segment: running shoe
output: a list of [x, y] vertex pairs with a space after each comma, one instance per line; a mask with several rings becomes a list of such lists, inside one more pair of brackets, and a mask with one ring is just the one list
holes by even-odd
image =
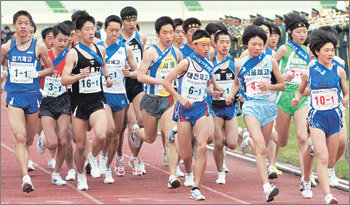
[[28, 172], [34, 171], [35, 170], [34, 165], [34, 163], [30, 160], [28, 160]]
[[329, 178], [329, 183], [331, 187], [334, 187], [339, 186], [339, 179], [336, 177], [334, 168], [328, 168]]
[[106, 170], [106, 165], [107, 163], [108, 157], [107, 153], [105, 156], [101, 151], [101, 154], [99, 156], [99, 167], [101, 174], [105, 174]]
[[101, 174], [98, 164], [97, 159], [97, 157], [93, 157], [92, 153], [91, 152], [88, 156], [88, 160], [91, 167], [91, 176], [94, 178], [99, 178]]
[[132, 126], [130, 138], [129, 139], [132, 146], [137, 149], [138, 148], [139, 148], [141, 144], [141, 140], [136, 136], [134, 132], [138, 129], [139, 129], [139, 126], [136, 124], [135, 124]]
[[181, 183], [181, 181], [175, 176], [174, 175], [170, 175], [169, 178], [168, 184], [168, 188], [175, 188], [180, 187]]
[[306, 199], [311, 199], [313, 195], [311, 188], [311, 182], [307, 183], [304, 183], [304, 190], [302, 192], [303, 197]]
[[193, 172], [189, 173], [185, 173], [185, 179], [184, 186], [187, 187], [193, 187], [194, 185], [194, 177]]
[[225, 184], [226, 180], [225, 179], [225, 172], [218, 172], [218, 177], [216, 181], [216, 184]]
[[179, 166], [180, 165], [177, 165], [176, 172], [176, 176], [179, 177], [184, 177], [185, 175], [181, 170]]
[[278, 175], [282, 175], [284, 173], [278, 169], [276, 165], [277, 164], [274, 164], [274, 168], [276, 171]]
[[198, 189], [194, 189], [196, 190], [191, 190], [190, 198], [196, 200], [196, 201], [201, 200], [205, 200], [205, 196], [201, 194], [200, 190]]
[[249, 142], [250, 136], [248, 131], [244, 131], [242, 135], [243, 135], [243, 139], [241, 145], [240, 143], [241, 152], [244, 154], [248, 153], [250, 149]]
[[230, 171], [227, 167], [224, 159], [223, 161], [223, 169], [225, 173], [229, 173]]
[[106, 184], [112, 184], [116, 181], [113, 179], [111, 168], [110, 167], [106, 167], [105, 173], [105, 177], [104, 182]]
[[84, 164], [85, 170], [86, 170], [86, 174], [89, 175], [91, 174], [91, 166], [88, 161], [87, 159]]
[[299, 189], [301, 192], [305, 190], [305, 183], [302, 177], [300, 184]]
[[177, 126], [174, 126], [172, 130], [170, 131], [168, 135], [168, 139], [170, 143], [174, 143], [175, 141], [175, 134], [177, 134]]
[[139, 163], [139, 168], [143, 176], [144, 174], [145, 176], [146, 172], [144, 163]]
[[52, 184], [60, 186], [66, 185], [67, 183], [67, 182], [63, 180], [59, 173], [52, 173], [52, 178], [51, 180]]
[[279, 191], [278, 187], [276, 186], [271, 187], [271, 185], [268, 190], [264, 191], [265, 193], [266, 198], [266, 202], [270, 202], [274, 200], [274, 197], [278, 195]]
[[329, 194], [323, 199], [325, 199], [325, 203], [328, 204], [338, 204], [338, 200], [331, 194]]
[[311, 173], [310, 177], [311, 181], [311, 185], [312, 187], [316, 187], [317, 185], [316, 179], [313, 173]]
[[48, 168], [53, 169], [55, 169], [56, 160], [54, 159], [49, 159], [48, 164]]
[[124, 156], [120, 157], [121, 158], [117, 157], [116, 161], [116, 165], [115, 170], [116, 175], [120, 177], [125, 175], [124, 160]]
[[137, 158], [133, 160], [132, 161], [131, 157], [128, 163], [129, 165], [132, 169], [133, 170], [132, 173], [134, 176], [141, 176], [142, 174], [141, 170], [139, 168], [139, 163], [138, 158]]
[[44, 144], [44, 140], [45, 136], [43, 130], [40, 135], [39, 140], [37, 142], [37, 149], [40, 155], [44, 154], [44, 153], [46, 149], [45, 145]]
[[81, 174], [78, 173], [77, 182], [77, 188], [79, 191], [83, 191], [83, 190], [87, 191], [89, 188], [88, 189], [87, 179], [85, 173]]
[[22, 189], [22, 191], [28, 193], [34, 191], [34, 185], [33, 187], [31, 179], [29, 175], [25, 175], [23, 178]]
[[273, 166], [269, 166], [268, 169], [268, 178], [270, 179], [274, 179], [278, 178], [278, 176], [277, 172], [274, 168]]
[[67, 176], [64, 178], [68, 181], [75, 181], [76, 179], [76, 171], [74, 169], [70, 169], [67, 173]]

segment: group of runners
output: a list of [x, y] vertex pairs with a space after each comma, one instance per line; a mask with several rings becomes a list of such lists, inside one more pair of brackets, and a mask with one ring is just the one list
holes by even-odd
[[[182, 185], [179, 177], [185, 177], [184, 186], [191, 187], [190, 197], [195, 200], [205, 200], [199, 188], [206, 167], [207, 157], [207, 145], [214, 142], [214, 157], [218, 173], [217, 184], [225, 184], [225, 172], [229, 171], [224, 162], [225, 147], [234, 150], [239, 143], [245, 153], [250, 146], [256, 156], [256, 162], [266, 201], [272, 201], [279, 192], [278, 187], [270, 184], [269, 179], [277, 178], [280, 171], [275, 166], [280, 147], [284, 147], [288, 143], [290, 120], [293, 115], [299, 148], [299, 161], [301, 172], [300, 190], [304, 198], [312, 198], [311, 186], [317, 183], [313, 182], [312, 170], [313, 158], [317, 156], [317, 175], [326, 203], [337, 203], [337, 199], [330, 193], [330, 183], [334, 187], [334, 166], [344, 152], [346, 143], [345, 112], [349, 99], [344, 62], [333, 54], [338, 40], [332, 27], [322, 27], [312, 32], [307, 46], [304, 45], [309, 25], [304, 16], [294, 13], [283, 15], [287, 31], [291, 41], [276, 50], [278, 29], [260, 17], [244, 30], [242, 41], [247, 48], [238, 59], [230, 56], [231, 37], [222, 23], [209, 23], [203, 31], [198, 18], [174, 19], [164, 15], [155, 21], [155, 29], [159, 41], [145, 49], [146, 37], [136, 31], [137, 19], [137, 9], [128, 6], [122, 9], [119, 16], [111, 15], [105, 19], [104, 27], [107, 37], [105, 41], [100, 41], [94, 37], [96, 20], [85, 11], [77, 11], [72, 15], [72, 19], [53, 26], [51, 39], [54, 43], [51, 48], [33, 38], [36, 28], [31, 15], [26, 11], [18, 11], [13, 17], [13, 23], [18, 37], [1, 46], [1, 64], [7, 71], [1, 78], [7, 92], [8, 119], [15, 142], [15, 153], [23, 178], [22, 190], [28, 193], [35, 190], [28, 171], [34, 170], [27, 147], [32, 146], [35, 135], [41, 135], [36, 146], [41, 154], [48, 148], [55, 159], [51, 181], [54, 185], [65, 185], [67, 180], [77, 180], [77, 190], [89, 190], [86, 173], [97, 179], [104, 174], [104, 183], [114, 183], [113, 172], [118, 176], [125, 175], [123, 148], [124, 132], [128, 128], [127, 140], [132, 154], [128, 163], [131, 167], [133, 175], [140, 176], [146, 173], [145, 166], [139, 154], [144, 142], [152, 144], [157, 138], [159, 125], [163, 143], [164, 161], [169, 167], [169, 179], [165, 180], [169, 188], [176, 188]], [[64, 181], [60, 175], [64, 160], [67, 164], [68, 172]], [[237, 116], [242, 115], [246, 125], [244, 129], [238, 127]], [[94, 138], [90, 148], [86, 133], [93, 129]], [[195, 170], [191, 171], [193, 156], [196, 161]], [[44, 40], [49, 42], [50, 32], [45, 33]], [[179, 163], [184, 163], [185, 173], [180, 170]], [[111, 168], [114, 157], [116, 160], [115, 167]], [[76, 146], [72, 148], [72, 140]]]

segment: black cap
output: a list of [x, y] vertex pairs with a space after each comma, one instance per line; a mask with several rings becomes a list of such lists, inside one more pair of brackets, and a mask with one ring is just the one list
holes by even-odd
[[259, 14], [257, 14], [258, 19], [259, 17], [263, 18], [265, 17]]
[[308, 16], [310, 15], [306, 12], [302, 11], [300, 13], [306, 16]]
[[317, 9], [313, 8], [312, 9], [312, 13], [316, 13], [319, 14], [319, 11]]
[[251, 19], [252, 18], [256, 18], [256, 16], [254, 15], [249, 15]]
[[279, 15], [276, 14], [275, 17], [281, 20], [283, 20], [283, 17]]
[[274, 22], [274, 20], [270, 18], [266, 18], [268, 17], [264, 18], [269, 22], [272, 22], [270, 23]]
[[338, 10], [342, 13], [340, 14], [345, 14], [347, 12], [345, 11], [340, 9]]
[[300, 12], [293, 10], [293, 13], [300, 14]]
[[341, 11], [334, 6], [332, 6], [332, 10], [333, 9], [337, 12]]
[[225, 19], [226, 17], [227, 19], [231, 17], [229, 15], [225, 15]]
[[224, 18], [220, 17], [219, 20], [224, 20]]

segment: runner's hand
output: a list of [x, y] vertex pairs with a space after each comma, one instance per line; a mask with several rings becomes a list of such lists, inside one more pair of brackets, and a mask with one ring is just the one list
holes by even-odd
[[237, 99], [236, 100], [243, 103], [245, 102], [245, 100], [243, 96], [239, 94], [237, 94], [236, 97]]
[[130, 73], [132, 73], [127, 69], [122, 69], [122, 71], [125, 77], [130, 77]]
[[113, 82], [110, 76], [108, 76], [106, 80], [106, 85], [108, 88], [112, 87], [113, 83]]
[[33, 78], [34, 79], [39, 77], [38, 72], [34, 69], [32, 69], [28, 71], [28, 76], [29, 78]]
[[82, 68], [80, 75], [80, 79], [82, 79], [88, 77], [90, 73], [90, 69], [91, 68], [87, 67], [83, 69]]
[[347, 108], [349, 107], [349, 99], [347, 98], [343, 98], [341, 102], [342, 102], [343, 106]]
[[213, 91], [212, 96], [215, 98], [219, 98], [220, 96], [221, 95], [219, 91]]
[[284, 77], [284, 81], [289, 82], [291, 82], [293, 80], [294, 76], [293, 74], [287, 74], [282, 77]]
[[180, 105], [184, 106], [186, 108], [188, 108], [192, 106], [193, 106], [193, 102], [189, 100], [182, 97], [177, 100], [182, 104]]
[[227, 105], [231, 105], [232, 104], [233, 96], [231, 94], [227, 96], [226, 99], [226, 103]]
[[299, 100], [298, 100], [295, 98], [293, 98], [291, 102], [291, 106], [293, 107], [297, 107], [299, 104]]
[[265, 83], [260, 83], [258, 86], [261, 91], [265, 91], [269, 90], [269, 84]]

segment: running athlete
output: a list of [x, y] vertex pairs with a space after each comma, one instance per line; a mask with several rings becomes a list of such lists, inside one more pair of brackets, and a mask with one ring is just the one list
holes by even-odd
[[[307, 147], [307, 141], [306, 118], [308, 110], [307, 106], [308, 102], [307, 97], [303, 97], [297, 107], [292, 107], [290, 103], [293, 98], [301, 80], [302, 73], [306, 70], [307, 66], [310, 61], [307, 48], [303, 44], [306, 40], [309, 24], [304, 15], [301, 16], [295, 13], [290, 13], [284, 16], [284, 20], [288, 34], [293, 39], [286, 44], [281, 46], [274, 56], [274, 59], [279, 62], [280, 71], [286, 84], [286, 90], [282, 92], [277, 93], [276, 101], [278, 108], [278, 116], [276, 122], [276, 129], [278, 136], [278, 147], [285, 147], [287, 144], [289, 136], [290, 121], [292, 116], [294, 117], [295, 132], [297, 136], [299, 149], [299, 164], [301, 171], [301, 185], [304, 177], [304, 171], [303, 154]], [[279, 150], [277, 147], [276, 160]]]
[[[131, 72], [125, 67], [127, 62], [133, 71], [137, 70], [137, 65], [134, 59], [131, 47], [118, 39], [121, 30], [122, 24], [121, 18], [115, 15], [111, 15], [106, 18], [104, 25], [105, 25], [104, 29], [106, 33], [107, 37], [105, 41], [102, 41], [97, 44], [106, 47], [106, 63], [114, 85], [111, 88], [107, 88], [105, 83], [103, 83], [103, 88], [105, 95], [107, 104], [106, 109], [108, 120], [108, 126], [112, 128], [112, 132], [108, 133], [105, 145], [103, 148], [99, 158], [99, 166], [101, 173], [105, 174], [105, 178], [104, 183], [114, 183], [114, 180], [112, 176], [112, 172], [110, 167], [116, 152], [120, 139], [121, 134], [120, 134], [123, 124], [125, 112], [125, 109], [129, 102], [126, 95], [125, 84], [125, 76], [136, 78], [135, 72]], [[118, 176], [122, 176], [126, 173], [121, 166], [123, 166], [119, 160], [119, 164], [116, 164], [115, 171]]]
[[52, 49], [54, 46], [55, 39], [53, 33], [53, 28], [51, 27], [47, 27], [43, 29], [41, 33], [42, 39], [48, 50]]
[[193, 48], [194, 48], [193, 44], [192, 43], [192, 36], [194, 32], [200, 29], [201, 23], [197, 18], [192, 17], [185, 20], [183, 24], [183, 28], [185, 33], [185, 36], [187, 40], [186, 44], [184, 44], [178, 49], [182, 52], [183, 58], [186, 58], [194, 52]]
[[[206, 198], [201, 193], [199, 189], [199, 185], [206, 167], [207, 155], [207, 143], [209, 136], [209, 129], [208, 125], [209, 121], [209, 112], [207, 103], [205, 100], [207, 94], [214, 94], [213, 90], [211, 88], [210, 83], [213, 73], [213, 67], [212, 63], [205, 59], [208, 54], [210, 46], [210, 36], [205, 30], [197, 30], [192, 37], [192, 46], [195, 52], [181, 62], [165, 79], [163, 85], [170, 94], [177, 98], [178, 102], [177, 102], [173, 116], [173, 120], [177, 121], [177, 127], [178, 134], [175, 139], [177, 142], [177, 151], [180, 157], [184, 161], [186, 172], [186, 176], [191, 176], [193, 181], [193, 174], [191, 166], [192, 162], [192, 138], [193, 128], [196, 137], [198, 156], [196, 163], [195, 180], [193, 184], [184, 186], [193, 186], [190, 197], [195, 200], [203, 200]], [[172, 83], [178, 75], [179, 77], [178, 81], [179, 83], [177, 91], [172, 87]], [[215, 97], [219, 97], [219, 91], [215, 92]]]
[[[142, 115], [140, 109], [140, 104], [142, 97], [144, 93], [143, 85], [136, 79], [126, 77], [126, 91], [128, 99], [130, 103], [127, 107], [125, 113], [124, 124], [121, 133], [120, 141], [117, 152], [117, 159], [118, 163], [123, 164], [124, 158], [122, 154], [122, 147], [124, 139], [124, 131], [128, 125], [128, 137], [130, 137], [131, 131], [132, 126], [137, 123], [139, 127], [142, 127], [143, 125]], [[119, 35], [119, 39], [129, 45], [132, 49], [134, 57], [138, 68], [140, 67], [140, 63], [143, 58], [144, 47], [146, 42], [146, 36], [143, 35], [136, 31], [137, 19], [138, 14], [136, 9], [129, 6], [122, 9], [120, 13], [123, 23], [123, 29]], [[133, 170], [132, 174], [136, 175], [145, 174], [146, 172], [145, 168], [144, 163], [139, 163], [141, 159], [139, 156], [140, 149], [135, 149], [128, 141], [130, 150], [132, 151], [133, 155], [130, 159], [129, 164]], [[123, 171], [124, 167], [119, 166]]]
[[184, 21], [180, 18], [176, 18], [175, 20], [174, 18], [175, 27], [174, 40], [172, 44], [174, 47], [179, 48], [183, 45], [185, 36], [184, 37], [185, 33], [183, 27], [183, 23]]
[[52, 28], [54, 39], [54, 46], [48, 53], [49, 56], [53, 63], [55, 69], [54, 73], [41, 79], [41, 86], [43, 98], [40, 108], [41, 121], [44, 134], [40, 136], [38, 143], [39, 145], [38, 149], [40, 154], [45, 153], [45, 148], [56, 151], [57, 148], [57, 153], [55, 163], [55, 169], [52, 174], [51, 183], [57, 185], [64, 185], [67, 183], [61, 177], [59, 173], [66, 155], [66, 146], [70, 120], [69, 114], [70, 108], [70, 100], [66, 86], [62, 86], [61, 79], [62, 72], [65, 65], [66, 56], [69, 51], [65, 49], [68, 43], [68, 39], [70, 35], [70, 29], [65, 23], [60, 23]]
[[277, 49], [278, 40], [281, 35], [281, 32], [279, 28], [276, 24], [272, 23], [270, 23], [271, 28], [271, 32], [270, 37], [267, 43], [267, 47], [276, 52], [277, 52], [278, 48]]
[[225, 90], [223, 94], [220, 98], [213, 98], [212, 104], [212, 108], [215, 114], [214, 119], [215, 130], [214, 139], [215, 146], [214, 149], [214, 157], [218, 172], [218, 178], [216, 181], [217, 184], [225, 184], [225, 171], [223, 167], [224, 153], [223, 149], [225, 144], [229, 149], [235, 149], [237, 144], [238, 132], [238, 128], [237, 115], [241, 113], [238, 108], [238, 103], [235, 102], [227, 107], [225, 100], [227, 96], [230, 92], [235, 76], [235, 67], [234, 58], [229, 53], [231, 45], [231, 41], [230, 36], [226, 31], [220, 31], [215, 34], [214, 39], [214, 45], [217, 49], [217, 55], [213, 58], [214, 71], [214, 75], [219, 86]]
[[97, 160], [97, 155], [102, 149], [105, 142], [107, 131], [107, 115], [105, 109], [105, 99], [102, 86], [101, 71], [106, 79], [107, 87], [111, 87], [113, 83], [111, 78], [108, 74], [108, 69], [104, 61], [105, 50], [102, 46], [98, 46], [94, 44], [95, 21], [93, 17], [88, 15], [81, 15], [76, 21], [77, 36], [80, 36], [80, 41], [67, 55], [66, 63], [62, 75], [61, 81], [63, 86], [72, 85], [71, 101], [73, 133], [76, 140], [76, 150], [74, 154], [74, 159], [78, 173], [78, 181], [77, 186], [78, 190], [88, 190], [86, 176], [84, 170], [85, 152], [87, 140], [86, 132], [89, 122], [94, 130], [95, 137], [92, 144], [92, 151], [88, 156], [88, 161], [91, 166], [91, 173], [92, 177], [96, 178], [100, 177], [100, 172]]
[[[335, 163], [337, 153], [341, 127], [342, 127], [342, 112], [340, 108], [340, 102], [345, 107], [349, 107], [349, 97], [345, 71], [337, 64], [332, 62], [335, 54], [335, 50], [337, 43], [337, 39], [335, 34], [319, 29], [312, 32], [310, 38], [310, 49], [314, 55], [318, 58], [316, 62], [303, 72], [300, 85], [294, 97], [291, 102], [291, 106], [296, 107], [299, 103], [307, 84], [309, 84], [310, 96], [310, 106], [308, 116], [308, 124], [310, 131], [312, 143], [315, 149], [317, 156], [317, 174], [321, 189], [325, 197], [324, 199], [326, 204], [338, 204], [337, 199], [330, 193], [329, 178], [327, 170], [328, 163]], [[305, 198], [312, 198], [310, 175], [312, 169], [310, 165], [305, 170], [305, 189], [302, 193]], [[341, 96], [342, 91], [344, 95], [343, 99]]]
[[244, 44], [248, 46], [249, 55], [236, 62], [236, 71], [237, 77], [234, 82], [230, 95], [227, 97], [226, 102], [229, 106], [231, 104], [235, 94], [241, 87], [245, 100], [246, 100], [242, 108], [243, 118], [252, 139], [253, 139], [257, 166], [260, 177], [263, 183], [263, 188], [267, 202], [271, 202], [279, 192], [279, 190], [276, 186], [272, 186], [268, 181], [268, 177], [266, 163], [266, 145], [271, 135], [273, 123], [277, 116], [277, 106], [273, 101], [274, 96], [272, 91], [280, 91], [286, 89], [281, 75], [279, 72], [277, 61], [273, 59], [271, 55], [266, 55], [263, 51], [267, 41], [267, 36], [265, 31], [261, 28], [255, 25], [250, 25], [245, 29], [242, 40]]
[[[156, 140], [157, 134], [158, 121], [159, 121], [162, 133], [169, 133], [176, 123], [172, 119], [172, 114], [174, 110], [174, 100], [172, 95], [162, 86], [163, 80], [176, 66], [182, 59], [182, 55], [180, 51], [172, 46], [172, 44], [175, 27], [174, 21], [169, 16], [164, 16], [157, 19], [155, 23], [156, 34], [159, 38], [158, 44], [153, 44], [149, 49], [145, 51], [144, 59], [141, 61], [138, 77], [139, 82], [145, 83], [145, 89], [146, 93], [142, 98], [140, 106], [144, 123], [144, 128], [139, 128], [136, 123], [132, 128], [132, 132], [129, 140], [135, 149], [139, 149], [141, 140], [151, 144]], [[176, 151], [175, 144], [166, 139], [167, 149], [167, 155], [169, 166], [169, 173], [168, 188], [176, 188], [180, 186], [181, 182], [176, 176], [176, 171], [178, 159], [178, 155]]]
[[[29, 31], [33, 17], [26, 11], [22, 10], [14, 14], [13, 19], [13, 25], [16, 30], [17, 36], [1, 46], [1, 65], [4, 66], [7, 59], [7, 78], [5, 88], [7, 92], [6, 102], [8, 109], [8, 118], [10, 127], [15, 139], [15, 153], [23, 178], [22, 190], [28, 193], [35, 190], [30, 177], [28, 174], [28, 152], [25, 146], [30, 146], [33, 142], [37, 125], [38, 114], [39, 107], [41, 100], [41, 95], [39, 85], [40, 78], [53, 73], [53, 67], [52, 62], [48, 56], [48, 52], [44, 44], [39, 42], [35, 39], [29, 38]], [[43, 70], [40, 70], [40, 58], [47, 68]]]

